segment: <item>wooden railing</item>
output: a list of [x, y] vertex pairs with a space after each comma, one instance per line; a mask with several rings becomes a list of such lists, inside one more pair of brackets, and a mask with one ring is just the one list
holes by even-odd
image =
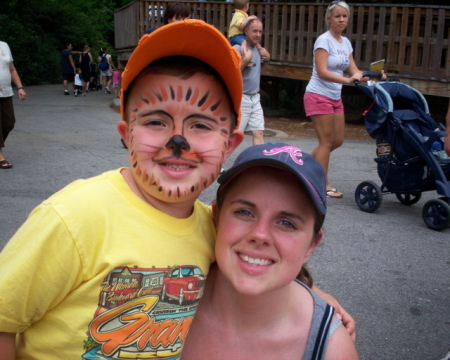
[[[380, 59], [386, 59], [385, 71], [389, 74], [398, 76], [403, 82], [408, 83], [427, 94], [450, 97], [450, 6], [378, 5], [352, 4], [351, 19], [344, 35], [348, 37], [353, 45], [355, 61], [360, 69], [368, 69], [370, 63]], [[264, 23], [263, 44], [271, 54], [271, 61], [264, 75], [306, 80], [310, 77], [313, 58], [313, 44], [318, 35], [326, 31], [325, 13], [327, 4], [307, 3], [251, 3], [249, 13], [257, 15]], [[162, 13], [167, 1], [135, 1], [115, 12], [116, 48], [121, 63], [126, 62], [138, 40], [148, 28], [162, 26]], [[193, 17], [201, 19], [214, 26], [226, 35], [233, 11], [233, 3], [209, 1], [184, 1], [189, 8]]]

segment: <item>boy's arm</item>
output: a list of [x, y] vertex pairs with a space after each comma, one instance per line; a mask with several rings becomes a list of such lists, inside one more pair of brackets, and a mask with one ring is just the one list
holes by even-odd
[[348, 313], [345, 310], [334, 297], [326, 293], [314, 286], [310, 289], [318, 295], [326, 302], [331, 306], [335, 308], [338, 316], [341, 320], [352, 340], [355, 341], [356, 339], [356, 334], [355, 330], [356, 326], [356, 323], [352, 316]]
[[[29, 325], [40, 320], [48, 310], [53, 308], [58, 304], [75, 288], [83, 282], [82, 264], [78, 249], [75, 245], [72, 235], [68, 228], [67, 221], [63, 221], [54, 208], [46, 204], [41, 204], [31, 213], [26, 221], [9, 241], [0, 253], [0, 293], [4, 299], [0, 308], [0, 332], [9, 333], [18, 333], [26, 330]], [[17, 286], [17, 274], [20, 274], [20, 286]], [[0, 360], [2, 351], [0, 345]]]
[[257, 16], [253, 15], [252, 15], [248, 17], [241, 22], [241, 24], [239, 24], [239, 30], [243, 31], [244, 29], [247, 25], [249, 21], [257, 18]]
[[15, 358], [15, 338], [16, 334], [10, 333], [0, 332], [0, 360], [14, 360]]

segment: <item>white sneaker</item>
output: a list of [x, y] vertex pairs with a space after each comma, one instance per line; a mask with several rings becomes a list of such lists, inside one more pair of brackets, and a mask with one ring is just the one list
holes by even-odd
[[446, 153], [444, 150], [431, 150], [432, 154], [439, 158], [441, 160], [450, 160], [450, 158]]

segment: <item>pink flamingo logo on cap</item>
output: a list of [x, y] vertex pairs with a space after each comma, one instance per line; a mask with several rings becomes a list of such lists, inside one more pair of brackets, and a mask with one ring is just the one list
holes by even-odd
[[298, 148], [293, 146], [283, 146], [285, 147], [275, 148], [269, 151], [265, 150], [263, 150], [263, 154], [268, 155], [273, 155], [278, 154], [282, 152], [285, 152], [289, 154], [293, 161], [300, 165], [303, 165], [303, 160], [298, 157], [302, 157], [302, 153], [301, 149]]

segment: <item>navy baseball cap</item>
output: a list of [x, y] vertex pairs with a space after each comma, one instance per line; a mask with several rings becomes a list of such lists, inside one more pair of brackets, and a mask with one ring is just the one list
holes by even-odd
[[231, 168], [219, 176], [218, 180], [219, 186], [217, 195], [230, 183], [230, 181], [248, 168], [266, 166], [283, 169], [295, 175], [302, 183], [305, 187], [309, 195], [311, 200], [320, 215], [325, 216], [326, 212], [326, 176], [322, 166], [309, 154], [305, 153], [300, 149], [294, 146], [284, 143], [268, 143], [249, 147], [239, 154]]

